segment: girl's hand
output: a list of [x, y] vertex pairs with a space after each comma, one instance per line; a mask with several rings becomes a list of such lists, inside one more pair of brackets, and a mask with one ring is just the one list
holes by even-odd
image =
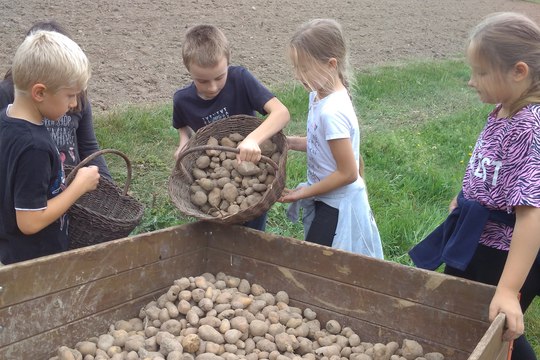
[[513, 291], [512, 291], [498, 287], [489, 307], [489, 318], [492, 322], [498, 314], [502, 312], [506, 315], [506, 328], [503, 338], [506, 341], [510, 341], [519, 337], [524, 333], [524, 319], [518, 297]]
[[286, 203], [290, 203], [308, 197], [305, 194], [307, 187], [301, 187], [293, 190], [289, 189], [284, 189], [281, 196], [277, 201], [279, 202]]
[[452, 199], [450, 204], [449, 205], [449, 213], [450, 213], [456, 208], [457, 208], [458, 205], [457, 200], [457, 196]]
[[237, 155], [237, 159], [239, 162], [244, 161], [250, 161], [256, 163], [261, 159], [261, 151], [259, 146], [257, 142], [246, 137], [237, 147], [241, 151]]

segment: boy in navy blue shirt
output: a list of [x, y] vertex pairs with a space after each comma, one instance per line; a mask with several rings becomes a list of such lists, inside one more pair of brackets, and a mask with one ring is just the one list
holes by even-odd
[[[254, 116], [257, 112], [268, 117], [260, 126], [248, 135], [238, 146], [240, 152], [237, 158], [241, 161], [259, 162], [261, 155], [259, 144], [271, 137], [286, 126], [290, 117], [287, 108], [264, 86], [246, 69], [240, 66], [229, 66], [230, 54], [228, 41], [222, 31], [211, 25], [200, 25], [190, 28], [186, 34], [182, 49], [183, 62], [193, 81], [190, 85], [177, 91], [173, 98], [173, 126], [178, 130], [180, 139], [179, 147], [175, 153], [176, 159], [184, 147], [192, 133], [213, 122], [234, 115], [249, 115]], [[266, 223], [266, 213], [244, 225], [249, 227], [264, 231]]]

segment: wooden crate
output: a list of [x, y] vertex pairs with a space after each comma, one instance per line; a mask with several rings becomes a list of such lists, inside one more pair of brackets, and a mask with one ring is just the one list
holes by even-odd
[[79, 341], [107, 332], [109, 325], [117, 320], [137, 317], [140, 308], [166, 291], [175, 279], [185, 276], [196, 276], [206, 272], [222, 272], [260, 284], [273, 294], [282, 289], [287, 291], [294, 306], [314, 308], [322, 323], [334, 318], [345, 326], [351, 326], [363, 341], [384, 342], [414, 339], [423, 344], [425, 352], [436, 351], [443, 353], [449, 359], [506, 359], [508, 344], [501, 341], [504, 322], [503, 314], [490, 324], [487, 318], [487, 308], [494, 291], [494, 287], [380, 260], [365, 257], [237, 226], [226, 226], [198, 222], [45, 257], [0, 268], [0, 359], [47, 359], [54, 354], [58, 346], [65, 345], [72, 347]]

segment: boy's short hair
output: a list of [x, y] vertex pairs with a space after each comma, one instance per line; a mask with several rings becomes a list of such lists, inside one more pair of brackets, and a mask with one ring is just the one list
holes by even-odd
[[69, 87], [85, 90], [90, 76], [90, 68], [88, 59], [80, 47], [72, 40], [66, 36], [54, 31], [38, 31], [27, 36], [17, 50], [13, 60], [12, 69], [13, 82], [16, 90], [24, 92], [29, 90], [34, 84], [41, 83], [53, 92]]
[[223, 32], [213, 25], [197, 25], [192, 27], [187, 31], [182, 48], [182, 56], [184, 65], [189, 70], [190, 64], [196, 64], [202, 67], [208, 67], [215, 66], [224, 56], [229, 64], [230, 55], [229, 44], [227, 39]]

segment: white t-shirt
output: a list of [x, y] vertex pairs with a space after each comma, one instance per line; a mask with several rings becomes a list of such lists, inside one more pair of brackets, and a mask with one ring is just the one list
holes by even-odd
[[310, 184], [319, 182], [337, 169], [336, 161], [333, 156], [328, 143], [329, 140], [350, 138], [357, 165], [359, 167], [359, 156], [360, 136], [358, 120], [348, 93], [345, 89], [333, 93], [321, 100], [316, 101], [316, 92], [310, 93], [309, 102], [310, 109], [307, 122], [307, 177]]

